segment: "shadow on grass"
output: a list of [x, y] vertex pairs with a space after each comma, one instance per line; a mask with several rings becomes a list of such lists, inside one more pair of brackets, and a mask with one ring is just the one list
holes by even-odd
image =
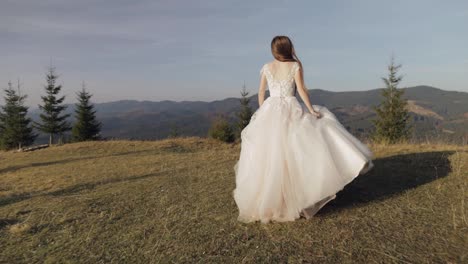
[[0, 229], [1, 229], [7, 226], [15, 224], [19, 222], [17, 219], [0, 219]]
[[159, 172], [158, 173], [154, 173], [137, 176], [131, 177], [120, 178], [110, 179], [102, 181], [96, 182], [91, 183], [79, 184], [72, 186], [59, 190], [47, 193], [46, 195], [59, 196], [64, 196], [76, 193], [83, 191], [91, 190], [99, 186], [116, 183], [134, 181], [148, 178], [155, 177], [163, 175], [163, 173]]
[[42, 192], [27, 193], [0, 198], [0, 207], [19, 202], [29, 199], [42, 196], [64, 196], [69, 195], [83, 191], [91, 190], [99, 186], [116, 183], [123, 182], [127, 182], [139, 180], [147, 178], [155, 177], [163, 175], [162, 171], [161, 172], [154, 173], [137, 176], [109, 179], [102, 181], [74, 185], [66, 188], [51, 192], [46, 193]]
[[326, 214], [344, 208], [377, 200], [382, 200], [433, 181], [447, 176], [451, 171], [451, 165], [448, 157], [454, 153], [454, 151], [440, 151], [438, 152], [427, 152], [398, 155], [373, 160], [374, 168], [367, 173], [359, 176], [341, 191], [337, 193], [337, 197], [320, 210], [316, 215]]
[[115, 157], [122, 156], [139, 154], [144, 153], [151, 153], [158, 154], [162, 151], [152, 149], [148, 150], [133, 151], [118, 153], [109, 155], [95, 156], [88, 156], [73, 158], [44, 162], [36, 162], [24, 165], [14, 166], [9, 167], [2, 169], [0, 169], [0, 174], [11, 172], [14, 172], [22, 169], [39, 167], [43, 166], [47, 166], [59, 164], [60, 165], [73, 162], [85, 160], [101, 159], [102, 158]]

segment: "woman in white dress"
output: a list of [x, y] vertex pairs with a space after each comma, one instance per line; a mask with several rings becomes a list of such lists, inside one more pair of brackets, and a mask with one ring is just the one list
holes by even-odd
[[[369, 148], [346, 130], [333, 113], [324, 106], [310, 104], [307, 89], [304, 84], [302, 64], [297, 57], [291, 40], [286, 36], [275, 36], [271, 43], [271, 50], [275, 61], [264, 64], [260, 71], [259, 107], [253, 115], [248, 126], [241, 133], [241, 147], [240, 158], [234, 167], [236, 178], [236, 187], [232, 193], [239, 210], [238, 220], [242, 222], [260, 221], [266, 223], [273, 221], [293, 221], [301, 217], [310, 218], [327, 203], [336, 197], [336, 193], [341, 190], [356, 177], [369, 171], [373, 166], [372, 160], [373, 154]], [[297, 90], [304, 104], [299, 102], [295, 95]], [[264, 99], [267, 86], [271, 95]]]

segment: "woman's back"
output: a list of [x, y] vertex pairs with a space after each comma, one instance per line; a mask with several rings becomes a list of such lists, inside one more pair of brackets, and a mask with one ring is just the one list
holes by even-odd
[[288, 75], [296, 62], [295, 61], [291, 61], [281, 62], [275, 60], [268, 63], [267, 64], [271, 72], [277, 80], [282, 80], [288, 77]]
[[261, 74], [265, 74], [267, 81], [268, 87], [270, 91], [270, 96], [277, 97], [294, 96], [295, 92], [295, 86], [294, 77], [296, 73], [299, 69], [299, 65], [297, 61], [289, 62], [275, 62], [265, 63], [260, 72]]

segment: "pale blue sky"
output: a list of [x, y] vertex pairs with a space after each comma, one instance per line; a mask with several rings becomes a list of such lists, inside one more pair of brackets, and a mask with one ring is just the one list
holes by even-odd
[[272, 60], [270, 41], [276, 35], [289, 35], [293, 41], [298, 55], [304, 65], [306, 85], [310, 88], [318, 88], [335, 91], [368, 90], [383, 86], [380, 77], [386, 74], [386, 65], [392, 52], [403, 66], [403, 86], [430, 85], [448, 90], [468, 91], [468, 0], [436, 1], [382, 1], [378, 0], [340, 1], [233, 1], [205, 0], [201, 1], [105, 0], [0, 0], [0, 87], [5, 87], [8, 81], [20, 78], [24, 91], [29, 94], [28, 104], [35, 106], [39, 102], [45, 80], [44, 74], [51, 58], [60, 76], [68, 102], [72, 102], [84, 79], [97, 102], [125, 99], [150, 100], [214, 100], [233, 96], [237, 97], [244, 81], [252, 94], [257, 92], [259, 81], [259, 70], [264, 63]]

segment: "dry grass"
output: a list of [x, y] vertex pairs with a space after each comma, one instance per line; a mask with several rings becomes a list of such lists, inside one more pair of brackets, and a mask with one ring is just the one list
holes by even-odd
[[232, 168], [239, 155], [239, 145], [230, 145], [207, 139], [184, 138], [159, 141], [114, 141], [71, 144], [26, 153], [0, 152], [0, 263], [103, 263], [114, 262], [129, 263], [187, 262], [218, 263], [296, 262], [329, 263], [392, 263], [467, 262], [466, 252], [468, 232], [467, 211], [468, 147], [442, 144], [398, 145], [390, 146], [370, 145], [376, 155], [375, 168], [367, 174], [359, 177], [338, 194], [337, 198], [320, 211], [313, 219], [286, 223], [244, 224], [236, 221], [237, 209], [231, 195], [234, 187], [234, 173]]
[[9, 231], [14, 234], [27, 232], [28, 231], [32, 228], [31, 227], [29, 224], [20, 223], [16, 223], [18, 224], [14, 224], [9, 227]]

